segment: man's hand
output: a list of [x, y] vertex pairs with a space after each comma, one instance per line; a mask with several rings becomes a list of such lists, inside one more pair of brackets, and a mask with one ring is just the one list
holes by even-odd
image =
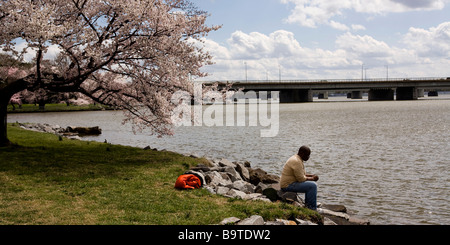
[[320, 178], [316, 175], [312, 175], [308, 174], [307, 176], [306, 174], [307, 180], [314, 181], [318, 181], [319, 179]]

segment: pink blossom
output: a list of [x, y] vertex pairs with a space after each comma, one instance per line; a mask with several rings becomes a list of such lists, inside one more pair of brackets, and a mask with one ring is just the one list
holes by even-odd
[[22, 105], [22, 102], [21, 97], [19, 93], [14, 94], [11, 98], [10, 101], [11, 104], [15, 104]]
[[[72, 1], [49, 0], [45, 1], [14, 0], [0, 2], [0, 48], [18, 57], [28, 54], [34, 54], [35, 67], [18, 76], [19, 70], [8, 70], [8, 76], [15, 74], [15, 78], [26, 82], [26, 88], [40, 96], [46, 96], [50, 93], [81, 93], [96, 102], [113, 106], [124, 110], [127, 117], [126, 121], [134, 123], [137, 129], [149, 128], [158, 135], [171, 134], [171, 111], [175, 106], [170, 99], [174, 93], [181, 90], [193, 94], [193, 86], [189, 78], [206, 76], [199, 70], [202, 66], [211, 64], [211, 56], [202, 49], [202, 38], [210, 32], [221, 28], [217, 26], [209, 27], [205, 25], [207, 13], [200, 10], [187, 0], [142, 0], [138, 1], [118, 0], [100, 1], [94, 0]], [[17, 42], [25, 43], [22, 50], [15, 50]]]

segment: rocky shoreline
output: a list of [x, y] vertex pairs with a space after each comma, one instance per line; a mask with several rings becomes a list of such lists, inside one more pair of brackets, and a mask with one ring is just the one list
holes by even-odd
[[[203, 165], [199, 165], [189, 170], [184, 174], [194, 174], [202, 179], [203, 187], [211, 193], [231, 198], [236, 198], [246, 200], [256, 200], [270, 202], [283, 202], [304, 208], [305, 206], [302, 193], [285, 192], [280, 189], [279, 185], [280, 177], [276, 175], [269, 174], [265, 171], [259, 168], [252, 168], [250, 162], [231, 162], [226, 159], [210, 159], [206, 158], [209, 162], [209, 166]], [[323, 223], [315, 223], [311, 221], [297, 219], [293, 220], [283, 220], [279, 219], [272, 221], [264, 221], [261, 216], [255, 215], [243, 220], [233, 217], [227, 218], [220, 222], [221, 225], [229, 224], [242, 225], [370, 225], [370, 221], [351, 216], [347, 212], [347, 208], [342, 205], [331, 205], [319, 203], [317, 212], [321, 214], [324, 218]], [[196, 156], [190, 155], [190, 157], [198, 157]]]
[[[199, 165], [190, 169], [184, 174], [194, 174], [202, 179], [203, 187], [211, 193], [231, 198], [236, 198], [246, 200], [256, 200], [268, 202], [282, 202], [301, 207], [305, 207], [302, 193], [285, 192], [280, 189], [279, 185], [280, 177], [276, 175], [269, 174], [265, 171], [259, 168], [252, 168], [250, 162], [232, 162], [226, 159], [216, 159], [204, 158], [208, 160], [208, 165]], [[261, 216], [255, 215], [243, 220], [233, 217], [227, 218], [218, 224], [223, 225], [319, 225], [369, 225], [371, 221], [351, 216], [347, 213], [346, 207], [342, 205], [331, 205], [318, 203], [318, 211], [324, 218], [323, 223], [316, 223], [309, 221], [297, 219], [293, 220], [283, 220], [279, 219], [272, 221], [264, 221]], [[100, 127], [70, 127], [64, 128], [57, 125], [53, 125], [36, 123], [19, 123], [19, 126], [23, 129], [54, 134], [71, 139], [80, 140], [82, 136], [102, 134]], [[157, 150], [146, 146], [145, 150]], [[199, 158], [198, 156], [192, 155], [186, 155], [195, 158]]]
[[57, 135], [71, 139], [77, 140], [81, 140], [81, 137], [86, 136], [97, 135], [101, 135], [102, 131], [98, 126], [94, 127], [79, 127], [69, 126], [65, 128], [58, 125], [54, 125], [37, 123], [19, 123], [19, 127], [23, 129], [28, 130], [40, 132], [56, 134]]

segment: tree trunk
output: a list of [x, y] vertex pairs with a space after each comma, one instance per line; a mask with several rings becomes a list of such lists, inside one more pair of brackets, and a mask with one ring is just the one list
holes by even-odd
[[23, 90], [26, 89], [27, 82], [23, 79], [20, 79], [13, 82], [8, 83], [6, 86], [0, 88], [0, 147], [7, 146], [11, 143], [8, 139], [7, 134], [7, 107], [10, 100], [14, 94]]
[[46, 105], [45, 101], [41, 100], [43, 101], [39, 101], [38, 105], [39, 103], [39, 110], [41, 111], [45, 111], [45, 103]]
[[8, 103], [4, 103], [3, 100], [4, 102], [3, 98], [1, 102], [0, 100], [0, 147], [2, 147], [6, 146], [10, 144], [10, 142], [7, 137], [7, 107]]

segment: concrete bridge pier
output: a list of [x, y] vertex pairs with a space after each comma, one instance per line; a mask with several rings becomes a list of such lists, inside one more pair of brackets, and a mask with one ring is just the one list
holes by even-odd
[[309, 102], [313, 102], [313, 94], [312, 90], [306, 89], [290, 89], [288, 90], [280, 90], [280, 103], [294, 103]]
[[363, 92], [361, 91], [352, 91], [351, 94], [351, 99], [362, 99], [363, 97]]
[[320, 92], [318, 95], [318, 99], [328, 99], [329, 98], [329, 94], [328, 91], [324, 91], [326, 92]]
[[394, 100], [394, 90], [390, 88], [377, 88], [375, 89], [370, 89], [369, 92], [368, 100], [371, 101], [381, 101]]
[[424, 97], [424, 89], [417, 89], [418, 97]]
[[399, 100], [417, 100], [418, 98], [418, 93], [417, 88], [413, 87], [398, 87], [396, 91], [396, 99]]

